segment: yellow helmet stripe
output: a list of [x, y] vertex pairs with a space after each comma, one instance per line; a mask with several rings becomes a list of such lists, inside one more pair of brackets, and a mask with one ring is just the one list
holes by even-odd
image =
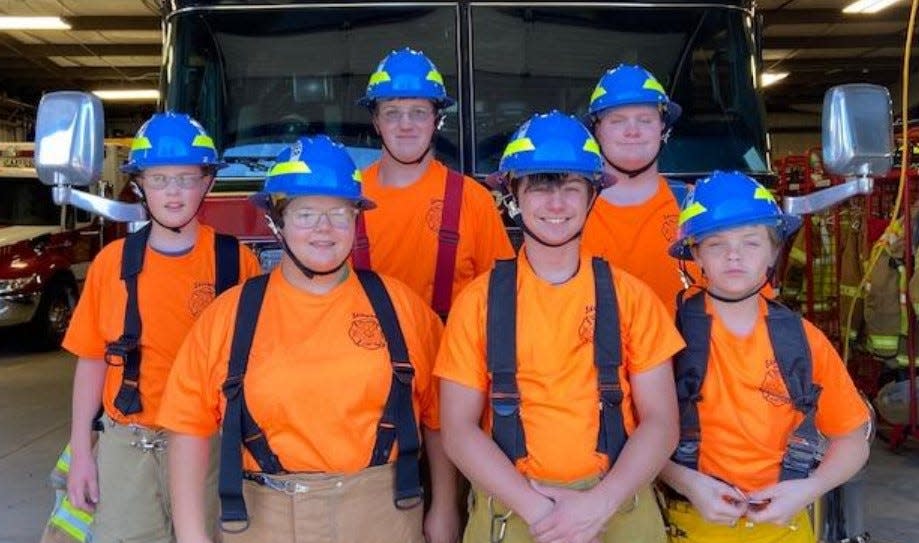
[[754, 195], [754, 199], [761, 199], [773, 202], [775, 202], [775, 198], [773, 194], [767, 189], [764, 187], [760, 186], [755, 189]]
[[694, 202], [688, 206], [680, 212], [678, 223], [682, 225], [687, 221], [708, 211], [700, 202]]
[[193, 147], [202, 147], [210, 149], [215, 149], [214, 143], [211, 137], [203, 134], [200, 134], [194, 137], [192, 144]]
[[149, 139], [145, 136], [139, 136], [132, 139], [131, 152], [140, 150], [151, 149], [152, 145]]
[[502, 156], [502, 159], [514, 154], [522, 152], [535, 150], [535, 147], [529, 137], [523, 137], [510, 142], [507, 146]]
[[274, 165], [271, 169], [268, 175], [269, 177], [279, 175], [299, 173], [311, 173], [310, 169], [306, 163], [301, 161], [291, 161], [287, 162], [281, 162]]
[[606, 94], [605, 88], [601, 85], [597, 85], [594, 90], [591, 96], [590, 101], [591, 103], [595, 101], [599, 98]]
[[582, 149], [587, 152], [595, 154], [598, 156], [600, 155], [600, 149], [599, 145], [595, 139], [591, 137], [588, 137], [584, 144]]
[[643, 89], [650, 90], [654, 90], [666, 95], [666, 92], [662, 85], [654, 78], [649, 77], [643, 84]]
[[432, 81], [441, 85], [442, 86], [444, 85], [443, 76], [436, 70], [433, 69], [428, 72], [426, 78], [428, 81]]
[[383, 82], [390, 81], [390, 77], [388, 72], [381, 70], [382, 71], [377, 71], [371, 74], [369, 81], [368, 86], [372, 86]]
[[359, 169], [355, 169], [352, 175], [352, 179], [358, 183], [362, 183], [362, 174], [360, 170]]

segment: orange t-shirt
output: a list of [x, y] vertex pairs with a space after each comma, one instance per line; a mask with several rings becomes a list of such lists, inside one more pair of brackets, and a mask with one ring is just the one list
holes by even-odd
[[[154, 426], [167, 376], [183, 338], [199, 315], [215, 298], [215, 230], [200, 224], [196, 242], [191, 252], [177, 256], [169, 256], [147, 247], [142, 270], [138, 277], [138, 302], [141, 321], [140, 353], [141, 357], [139, 387], [142, 412], [125, 416], [113, 405], [122, 381], [123, 366], [107, 366], [102, 397], [105, 412], [118, 423]], [[123, 332], [127, 298], [125, 283], [120, 277], [124, 239], [106, 245], [89, 267], [84, 289], [63, 342], [63, 348], [84, 359], [103, 359], [107, 342], [117, 341]], [[240, 282], [261, 272], [257, 259], [248, 248], [240, 246]]]
[[[701, 392], [702, 400], [698, 405], [701, 433], [699, 470], [735, 485], [745, 492], [758, 490], [777, 483], [788, 439], [804, 416], [791, 405], [784, 382], [774, 358], [765, 320], [766, 302], [760, 299], [762, 317], [747, 337], [738, 337], [728, 330], [707, 299], [706, 311], [713, 316], [712, 332], [709, 361]], [[804, 330], [812, 355], [814, 383], [822, 386], [816, 418], [817, 427], [823, 434], [832, 437], [849, 433], [868, 421], [868, 412], [837, 353], [821, 331], [805, 320]]]
[[[640, 205], [628, 206], [614, 205], [600, 196], [588, 217], [583, 232], [582, 245], [588, 253], [602, 256], [619, 269], [624, 270], [648, 284], [664, 303], [671, 315], [675, 315], [677, 295], [684, 287], [679, 270], [679, 261], [668, 254], [669, 247], [676, 240], [678, 224], [679, 206], [665, 179], [660, 176], [657, 191], [654, 196]], [[701, 273], [693, 262], [687, 260], [686, 264], [692, 279], [701, 281]]]
[[[390, 388], [392, 369], [382, 330], [355, 273], [325, 295], [315, 295], [292, 286], [278, 269], [272, 272], [254, 336], [244, 384], [247, 406], [284, 468], [288, 471], [354, 473], [369, 466], [377, 429]], [[177, 356], [157, 422], [164, 427], [183, 434], [210, 436], [220, 428], [226, 403], [221, 387], [227, 375], [231, 343], [241, 288], [233, 289], [209, 307], [192, 329]], [[440, 320], [415, 293], [398, 281], [384, 277], [384, 283], [393, 302], [415, 372], [412, 385], [416, 421], [428, 428], [439, 429], [437, 390], [431, 372], [442, 329]], [[258, 472], [257, 463], [245, 452], [244, 469]]]
[[[378, 179], [379, 162], [372, 164], [362, 172], [364, 195], [378, 204], [377, 208], [365, 214], [367, 234], [370, 243], [370, 260], [372, 269], [403, 281], [430, 304], [433, 296], [433, 288], [447, 168], [440, 161], [432, 160], [426, 172], [410, 186], [394, 188], [381, 185]], [[467, 176], [463, 186], [459, 227], [459, 237], [451, 300], [455, 297], [472, 279], [490, 269], [495, 259], [512, 257], [514, 253], [493, 198], [484, 187]]]
[[[595, 313], [594, 281], [590, 257], [582, 253], [579, 272], [563, 285], [552, 285], [537, 276], [527, 261], [525, 250], [521, 250], [518, 263], [517, 379], [521, 397], [520, 411], [528, 455], [517, 462], [517, 469], [530, 478], [567, 483], [603, 474], [609, 467], [609, 457], [596, 451], [599, 426], [597, 373], [593, 357], [593, 336]], [[667, 362], [684, 344], [662, 304], [646, 285], [621, 270], [613, 269], [613, 281], [617, 296], [622, 344], [622, 363], [618, 371], [624, 397], [622, 408], [626, 430], [630, 433], [637, 427], [628, 376], [649, 370]], [[486, 361], [486, 322], [489, 273], [475, 279], [457, 299], [448, 321], [435, 368], [436, 376], [489, 394], [491, 380]], [[491, 405], [488, 401], [482, 429], [491, 435]]]

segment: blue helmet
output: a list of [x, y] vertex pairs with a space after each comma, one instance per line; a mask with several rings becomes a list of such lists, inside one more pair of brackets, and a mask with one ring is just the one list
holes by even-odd
[[161, 166], [173, 166], [196, 165], [217, 168], [225, 167], [226, 163], [219, 160], [213, 140], [199, 123], [186, 114], [169, 112], [155, 114], [140, 127], [132, 142], [127, 162], [121, 168], [122, 172], [135, 174], [152, 167]]
[[728, 172], [714, 171], [711, 176], [698, 181], [684, 200], [679, 217], [678, 240], [669, 248], [669, 254], [677, 259], [692, 260], [690, 248], [706, 237], [718, 232], [738, 227], [762, 224], [776, 229], [782, 239], [787, 241], [801, 225], [802, 219], [797, 216], [783, 213], [771, 192], [755, 180], [739, 172]]
[[451, 106], [455, 101], [446, 94], [443, 77], [431, 60], [422, 53], [406, 47], [388, 54], [379, 64], [369, 79], [365, 95], [359, 99], [358, 104], [372, 109], [378, 100], [399, 99], [428, 99], [435, 103], [437, 108], [442, 109]]
[[352, 201], [359, 209], [371, 209], [376, 206], [372, 201], [363, 197], [361, 173], [343, 145], [335, 142], [325, 135], [300, 138], [280, 153], [265, 179], [263, 190], [250, 197], [258, 207], [267, 208], [270, 203], [279, 199], [294, 198], [301, 196], [326, 196], [342, 198]]
[[588, 112], [589, 116], [595, 116], [608, 109], [622, 106], [647, 104], [657, 106], [662, 113], [664, 122], [667, 127], [671, 127], [681, 115], [682, 108], [668, 97], [664, 88], [652, 74], [640, 66], [621, 64], [616, 67], [607, 71], [600, 79], [591, 96]]
[[599, 184], [603, 176], [603, 165], [598, 144], [587, 128], [576, 118], [554, 110], [548, 114], [536, 114], [518, 128], [511, 138], [505, 149], [499, 164], [499, 173], [505, 176], [516, 177], [538, 173], [577, 173]]

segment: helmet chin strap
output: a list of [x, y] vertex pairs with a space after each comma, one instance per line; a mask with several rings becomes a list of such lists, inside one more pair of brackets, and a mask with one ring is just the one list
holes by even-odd
[[[510, 217], [518, 228], [527, 235], [540, 244], [547, 247], [562, 247], [582, 236], [584, 225], [574, 234], [562, 242], [555, 243], [549, 242], [540, 237], [527, 227], [522, 217], [522, 213], [517, 204], [516, 198], [506, 185], [502, 183], [501, 186], [502, 198], [502, 202], [507, 210]], [[598, 191], [591, 188], [593, 194], [585, 216], [589, 216], [590, 212], [595, 205], [598, 195]]]
[[[655, 165], [662, 151], [664, 146], [668, 141], [671, 129], [668, 127], [664, 129], [661, 135], [661, 142], [655, 155], [651, 160], [641, 167], [634, 169], [627, 169], [615, 163], [605, 152], [602, 145], [600, 147], [601, 154], [608, 164], [618, 171], [624, 173], [630, 178], [634, 178], [644, 173], [654, 165]], [[594, 130], [594, 135], [596, 138], [596, 133]]]
[[201, 197], [195, 210], [188, 220], [178, 226], [171, 226], [167, 225], [157, 218], [148, 204], [146, 195], [142, 187], [135, 182], [132, 182], [135, 193], [139, 196], [142, 205], [149, 218], [158, 225], [163, 228], [171, 231], [176, 234], [182, 233], [183, 229], [191, 223], [197, 216], [203, 204], [206, 194]]
[[386, 144], [385, 140], [382, 140], [382, 145], [385, 149], [390, 157], [394, 159], [397, 162], [403, 165], [411, 166], [420, 164], [427, 156], [432, 150], [432, 146], [430, 143], [428, 146], [416, 159], [407, 161], [401, 159], [396, 156], [390, 149]]
[[374, 129], [381, 140], [382, 146], [387, 152], [387, 154], [397, 162], [403, 165], [412, 166], [420, 164], [433, 149], [433, 139], [440, 130], [445, 120], [445, 115], [440, 111], [435, 122], [435, 131], [427, 147], [416, 159], [405, 161], [396, 156], [391, 150], [386, 143], [375, 123], [373, 123]]
[[770, 266], [767, 272], [766, 277], [760, 285], [746, 294], [735, 298], [727, 297], [716, 294], [706, 287], [701, 287], [706, 293], [716, 300], [726, 303], [739, 303], [759, 294], [765, 286], [771, 282], [775, 272], [775, 267]]
[[275, 237], [280, 243], [285, 254], [289, 257], [296, 267], [307, 279], [312, 280], [314, 277], [331, 275], [336, 273], [346, 264], [348, 257], [344, 259], [337, 265], [331, 269], [326, 271], [320, 271], [310, 268], [304, 264], [293, 253], [280, 230], [279, 225], [283, 226], [283, 220], [278, 217], [272, 205], [270, 209], [270, 213], [265, 216], [267, 220], [269, 228]]

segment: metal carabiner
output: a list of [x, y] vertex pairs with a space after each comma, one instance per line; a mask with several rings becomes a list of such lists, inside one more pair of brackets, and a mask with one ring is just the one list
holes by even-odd
[[494, 508], [494, 500], [492, 496], [489, 496], [487, 502], [489, 514], [491, 518], [490, 531], [490, 543], [501, 543], [505, 540], [508, 519], [513, 515], [513, 511], [509, 510], [503, 514], [496, 514]]

